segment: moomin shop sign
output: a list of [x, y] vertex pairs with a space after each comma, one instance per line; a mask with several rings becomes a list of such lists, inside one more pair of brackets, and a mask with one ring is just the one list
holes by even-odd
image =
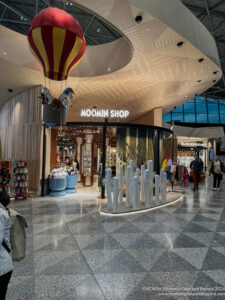
[[88, 117], [105, 118], [127, 118], [129, 115], [129, 111], [127, 110], [119, 110], [99, 109], [101, 110], [93, 109], [81, 109], [80, 117]]

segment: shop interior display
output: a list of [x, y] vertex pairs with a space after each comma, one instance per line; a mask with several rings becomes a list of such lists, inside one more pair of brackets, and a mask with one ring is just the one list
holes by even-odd
[[11, 162], [9, 161], [0, 161], [0, 191], [2, 191], [8, 193], [10, 192], [10, 188], [9, 185], [11, 177], [10, 171], [11, 167]]
[[18, 199], [26, 199], [28, 194], [28, 171], [27, 167], [28, 165], [26, 161], [24, 161], [20, 160], [22, 161], [17, 161], [13, 162], [13, 163], [14, 183], [13, 183], [15, 191], [15, 198]]
[[57, 197], [58, 196], [63, 196], [67, 193], [65, 192], [66, 186], [67, 179], [66, 181], [66, 179], [68, 175], [66, 171], [65, 171], [63, 167], [59, 167], [61, 168], [55, 168], [50, 172], [50, 176], [49, 185], [50, 191], [49, 195]]
[[63, 196], [67, 193], [76, 193], [77, 191], [75, 187], [76, 187], [77, 183], [77, 170], [76, 170], [71, 166], [63, 166], [65, 167], [55, 168], [50, 172], [50, 183], [49, 185], [50, 189], [50, 193], [48, 193], [52, 196]]
[[84, 176], [91, 176], [91, 152], [89, 151], [84, 151], [83, 158], [83, 172]]
[[59, 168], [54, 168], [50, 173], [50, 178], [57, 179], [62, 179], [67, 177], [68, 175], [68, 173], [63, 169], [65, 168], [61, 167]]

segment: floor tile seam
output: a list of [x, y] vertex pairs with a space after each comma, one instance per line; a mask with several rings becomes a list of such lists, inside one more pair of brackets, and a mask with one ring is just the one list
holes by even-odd
[[[68, 225], [68, 227], [73, 239], [75, 242], [80, 252], [80, 253], [82, 256], [88, 267], [91, 274], [95, 280], [99, 288], [100, 289], [103, 296], [105, 300], [107, 300], [107, 299], [97, 279], [95, 276], [95, 275], [87, 261], [86, 258], [83, 253], [82, 250], [76, 241], [75, 237], [74, 237], [73, 233], [69, 227]], [[64, 217], [63, 218], [64, 220]]]

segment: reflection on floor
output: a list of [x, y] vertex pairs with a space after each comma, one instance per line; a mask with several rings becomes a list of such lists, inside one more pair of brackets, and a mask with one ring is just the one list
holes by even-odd
[[[26, 218], [29, 225], [27, 233], [27, 252], [26, 259], [20, 263], [16, 263], [8, 294], [7, 300], [38, 300], [57, 299], [66, 300], [83, 299], [95, 300], [107, 299], [111, 300], [180, 299], [198, 299], [199, 287], [211, 288], [210, 294], [215, 287], [219, 288], [225, 286], [225, 183], [220, 191], [213, 191], [210, 185], [202, 183], [199, 192], [193, 192], [190, 186], [186, 188], [184, 200], [166, 208], [147, 213], [121, 217], [107, 217], [99, 215], [96, 197], [98, 193], [95, 189], [86, 193], [84, 189], [79, 190], [77, 194], [59, 198], [37, 198], [25, 201], [12, 202], [11, 207], [22, 213]], [[202, 297], [200, 299], [214, 299], [215, 295]], [[185, 295], [184, 288], [188, 288]], [[188, 295], [187, 291], [195, 295]]]

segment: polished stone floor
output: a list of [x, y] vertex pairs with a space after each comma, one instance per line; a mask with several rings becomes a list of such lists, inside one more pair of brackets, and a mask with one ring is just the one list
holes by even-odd
[[46, 300], [50, 299], [59, 300], [110, 300], [181, 299], [225, 299], [225, 288], [223, 292], [225, 285], [225, 183], [220, 191], [213, 191], [210, 182], [201, 184], [199, 191], [193, 192], [190, 185], [185, 188], [183, 201], [159, 210], [142, 214], [120, 217], [99, 216], [96, 198], [97, 194], [94, 190], [89, 191], [82, 189], [76, 194], [57, 199], [48, 197], [12, 202], [11, 206], [25, 216], [29, 226], [27, 232], [27, 252], [26, 259], [16, 264], [10, 284], [7, 300]]

